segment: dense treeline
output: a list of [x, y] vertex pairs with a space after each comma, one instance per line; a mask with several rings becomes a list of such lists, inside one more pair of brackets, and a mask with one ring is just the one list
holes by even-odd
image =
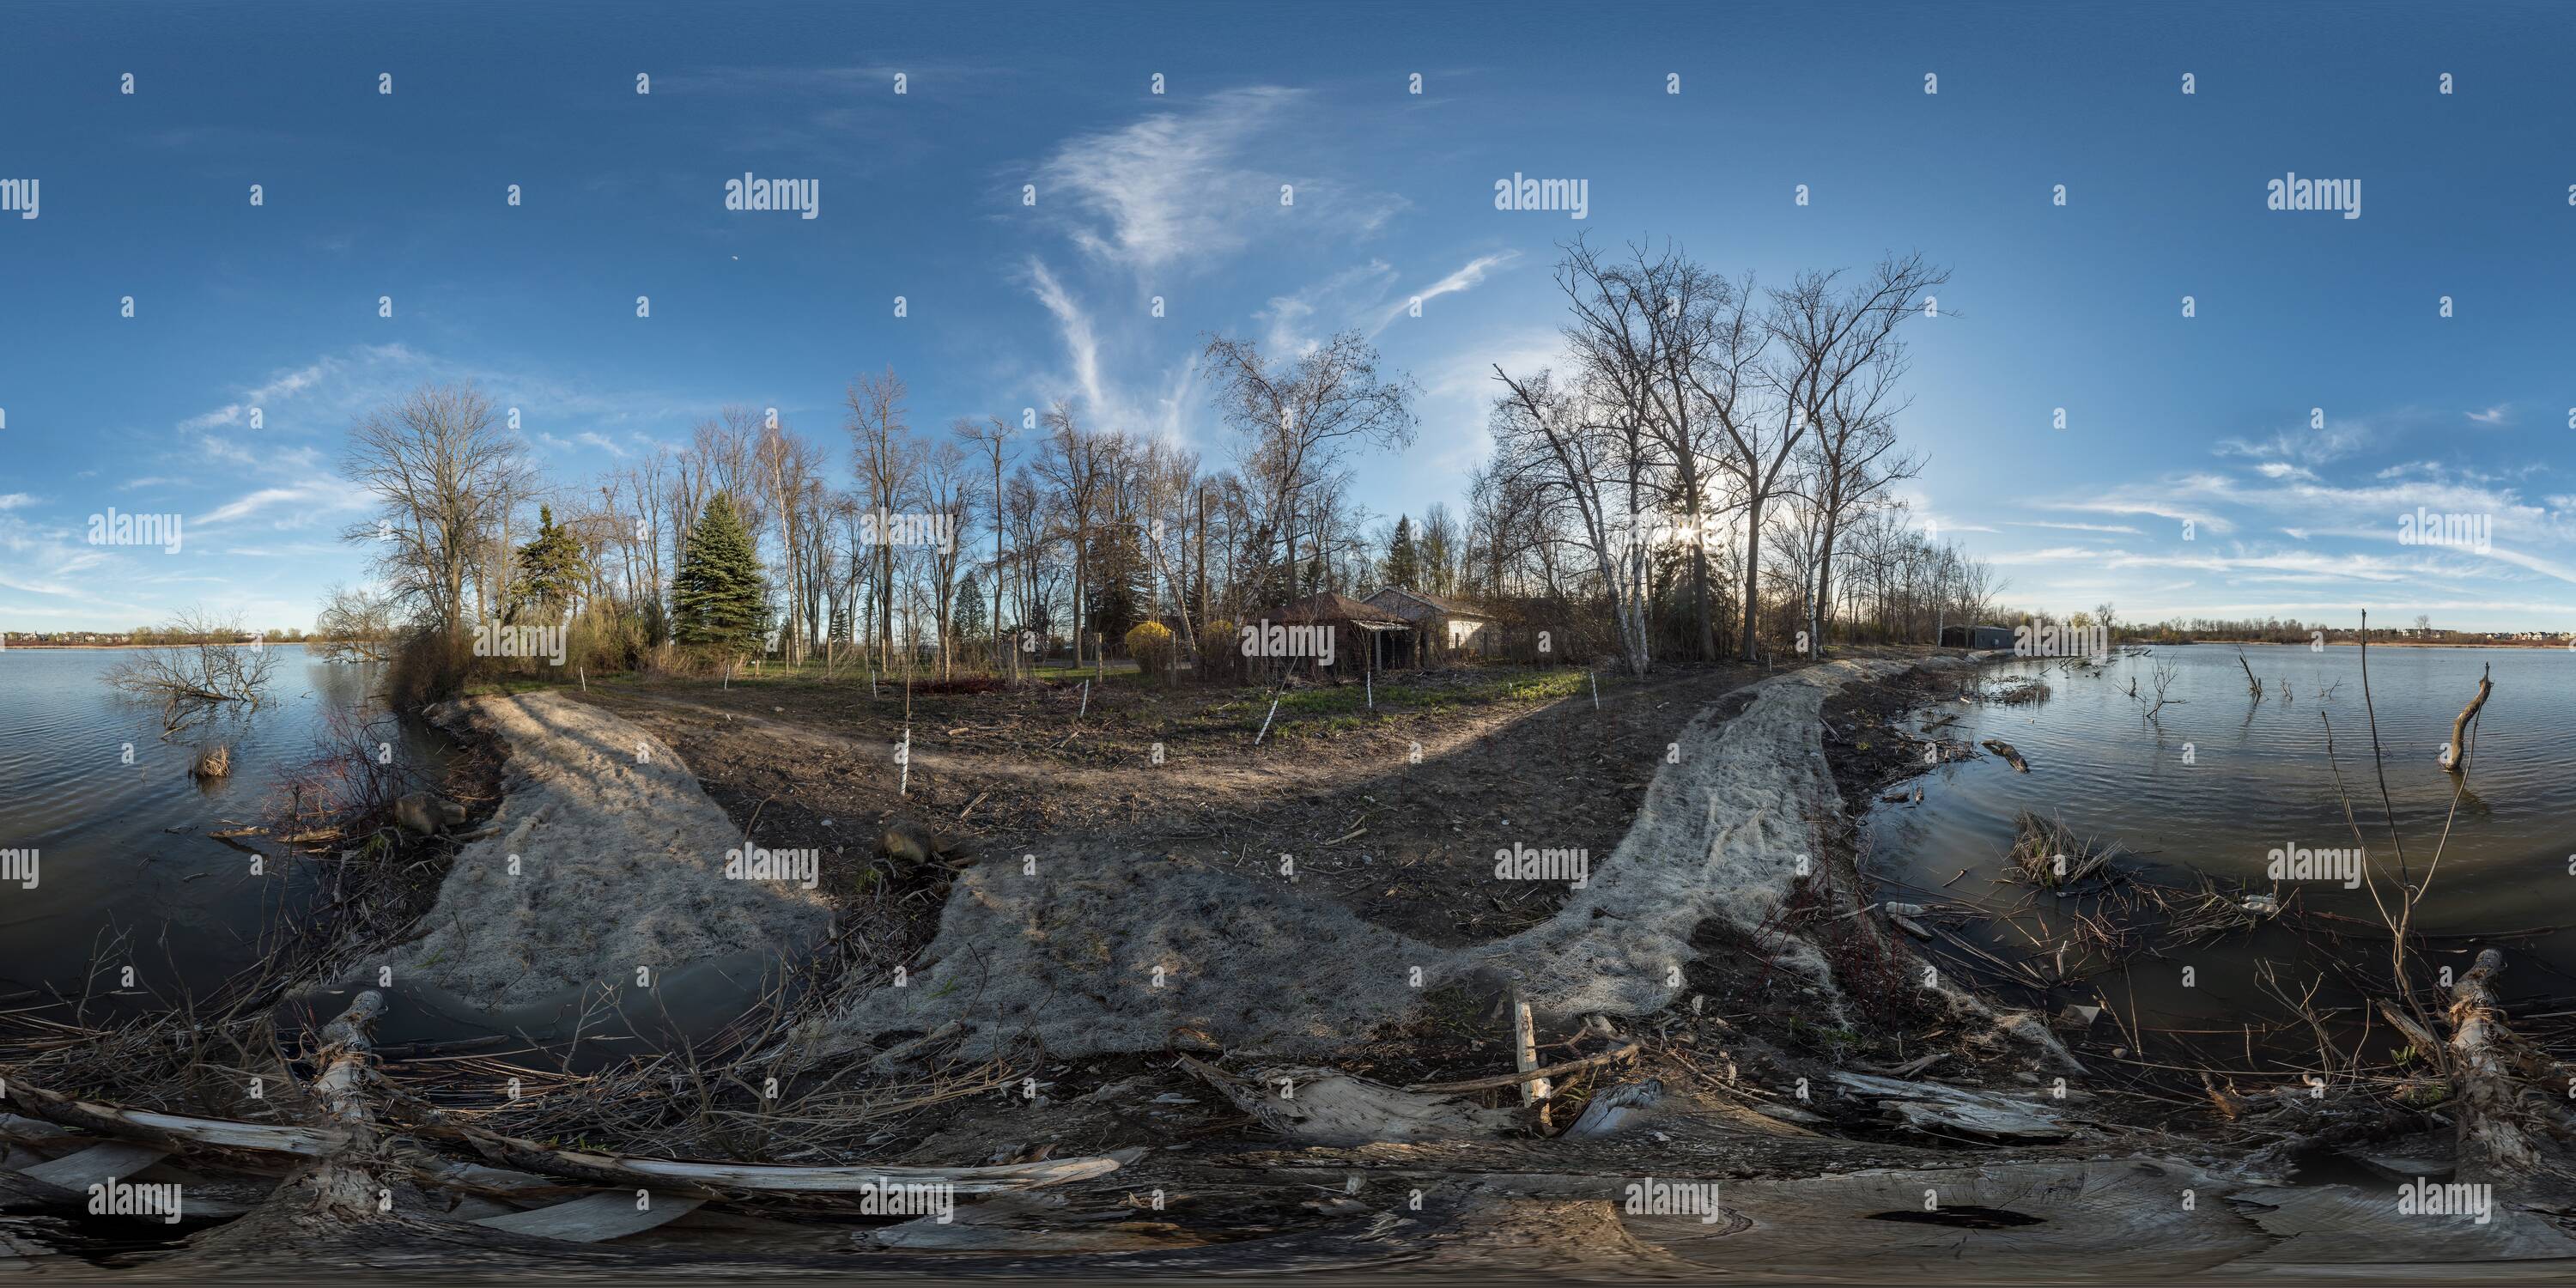
[[1198, 654], [1208, 630], [1324, 590], [1360, 597], [1389, 584], [1474, 602], [1513, 630], [1551, 630], [1566, 657], [1711, 660], [1793, 650], [1814, 641], [1931, 642], [1939, 625], [1982, 617], [2000, 589], [1987, 567], [1934, 536], [1889, 489], [1920, 465], [1895, 443], [1907, 321], [1932, 314], [1943, 275], [1915, 258], [1887, 260], [1865, 275], [1808, 273], [1777, 289], [1714, 274], [1671, 247], [1634, 246], [1617, 259], [1575, 240], [1556, 272], [1569, 304], [1562, 368], [1494, 373], [1493, 457], [1474, 473], [1462, 514], [1439, 502], [1389, 519], [1352, 499], [1354, 462], [1413, 442], [1417, 389], [1356, 332], [1286, 355], [1225, 335], [1203, 342], [1229, 458], [1214, 468], [1186, 448], [1100, 423], [1071, 401], [925, 428], [890, 369], [849, 383], [837, 432], [789, 423], [775, 408], [727, 407], [671, 446], [577, 484], [542, 479], [488, 397], [472, 387], [429, 386], [359, 420], [342, 469], [379, 507], [344, 535], [372, 553], [379, 587], [334, 590], [320, 632], [377, 648], [409, 630], [440, 641], [452, 673], [476, 654], [526, 657], [527, 626], [568, 628], [565, 653], [596, 669], [821, 658], [878, 667], [1017, 667], [1048, 658], [1091, 664], [1148, 621], [1172, 632], [1181, 657]]

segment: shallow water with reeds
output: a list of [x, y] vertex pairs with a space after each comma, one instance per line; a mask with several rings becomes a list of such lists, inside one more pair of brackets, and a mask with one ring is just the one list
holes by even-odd
[[[303, 912], [315, 886], [310, 866], [278, 861], [274, 844], [257, 835], [219, 839], [212, 834], [262, 825], [282, 778], [315, 758], [336, 714], [364, 721], [406, 763], [435, 767], [444, 743], [418, 726], [382, 718], [370, 697], [376, 666], [325, 662], [300, 645], [267, 645], [277, 663], [258, 709], [229, 709], [166, 737], [161, 703], [130, 699], [111, 688], [104, 677], [131, 649], [0, 649], [0, 850], [34, 851], [33, 880], [0, 881], [0, 999], [22, 1005], [84, 997], [106, 1010], [164, 1005], [207, 993], [262, 962], [289, 918]], [[230, 774], [201, 782], [188, 772], [196, 748], [217, 741], [231, 748]], [[272, 855], [255, 876], [251, 859], [260, 848]]]
[[[2270, 1069], [2314, 1037], [2282, 995], [2297, 996], [2338, 1034], [2358, 1036], [2369, 998], [2387, 995], [2387, 919], [2409, 882], [2426, 890], [2412, 924], [2425, 937], [2420, 984], [2465, 971], [2481, 947], [2502, 947], [2511, 958], [2507, 995], [2518, 1016], [2545, 1025], [2576, 1009], [2576, 715], [2576, 654], [2563, 649], [2371, 647], [2366, 701], [2360, 648], [2199, 644], [2115, 657], [2099, 670], [2025, 658], [1992, 668], [1989, 689], [2036, 676], [2050, 688], [2039, 703], [1945, 702], [1910, 722], [1952, 740], [2005, 740], [2027, 757], [2027, 774], [1984, 751], [1905, 784], [1909, 799], [1870, 806], [1863, 866], [1882, 899], [1955, 906], [1936, 956], [2023, 1002], [2106, 1004], [2105, 1026], [2134, 1025], [2148, 1050], [2191, 1049], [2224, 1067]], [[2081, 853], [2108, 845], [2121, 880], [2082, 882], [2065, 894], [2007, 877], [2021, 814], [2063, 822]], [[2206, 906], [2206, 888], [2240, 907], [2245, 896], [2276, 898], [2283, 912], [2186, 942], [2173, 931]], [[2493, 679], [2463, 780], [2436, 760], [2484, 673]], [[2115, 950], [2080, 934], [2079, 916], [2126, 936]], [[2166, 670], [2165, 705], [2150, 719], [2160, 667]], [[2367, 1048], [2402, 1046], [2383, 1029]]]

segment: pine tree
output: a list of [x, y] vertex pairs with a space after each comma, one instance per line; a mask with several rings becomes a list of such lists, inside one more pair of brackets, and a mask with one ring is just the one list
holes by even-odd
[[533, 605], [558, 618], [564, 614], [587, 581], [589, 570], [582, 546], [569, 530], [554, 525], [549, 506], [541, 506], [541, 528], [536, 537], [517, 551], [517, 573], [510, 586], [510, 616], [514, 621], [522, 610]]
[[687, 538], [673, 582], [672, 597], [676, 641], [686, 645], [707, 645], [730, 651], [757, 650], [768, 629], [767, 585], [758, 559], [729, 498], [720, 491], [706, 506]]
[[952, 627], [954, 632], [961, 641], [980, 644], [989, 629], [987, 602], [976, 573], [969, 572], [957, 592]]
[[1391, 538], [1387, 556], [1382, 567], [1382, 575], [1388, 585], [1409, 590], [1417, 589], [1421, 572], [1420, 563], [1413, 541], [1409, 518], [1401, 515]]

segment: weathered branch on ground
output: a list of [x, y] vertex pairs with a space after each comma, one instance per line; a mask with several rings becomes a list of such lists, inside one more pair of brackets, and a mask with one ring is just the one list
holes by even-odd
[[1628, 1042], [1614, 1049], [1556, 1064], [1513, 1073], [1446, 1083], [1412, 1084], [1403, 1087], [1404, 1091], [1422, 1093], [1454, 1093], [1507, 1088], [1536, 1080], [1554, 1080], [1582, 1070], [1633, 1058], [1640, 1051], [1640, 1043]]
[[316, 1207], [332, 1214], [363, 1219], [377, 1210], [377, 1182], [357, 1161], [374, 1151], [377, 1141], [374, 1120], [363, 1095], [374, 1057], [372, 1032], [375, 1021], [387, 1009], [383, 996], [374, 990], [360, 991], [345, 1011], [322, 1029], [323, 1046], [315, 1060], [321, 1070], [309, 1089], [320, 1110], [321, 1128], [337, 1136], [303, 1181], [311, 1187]]
[[2455, 1169], [2460, 1180], [2490, 1183], [2516, 1191], [2576, 1192], [2576, 1167], [2570, 1167], [2576, 1122], [2554, 1096], [2535, 1090], [2526, 1070], [2536, 1068], [2540, 1060], [2506, 1025], [2494, 982], [2506, 967], [2503, 952], [2490, 948], [2481, 952], [2474, 967], [2455, 984], [2449, 1013], [2457, 1130]]

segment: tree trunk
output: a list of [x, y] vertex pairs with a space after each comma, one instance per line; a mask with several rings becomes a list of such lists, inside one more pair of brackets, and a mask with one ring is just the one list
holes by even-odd
[[1742, 591], [1743, 603], [1743, 617], [1740, 644], [1741, 660], [1755, 661], [1759, 603], [1758, 563], [1762, 528], [1763, 497], [1756, 491], [1748, 497], [1745, 575]]

